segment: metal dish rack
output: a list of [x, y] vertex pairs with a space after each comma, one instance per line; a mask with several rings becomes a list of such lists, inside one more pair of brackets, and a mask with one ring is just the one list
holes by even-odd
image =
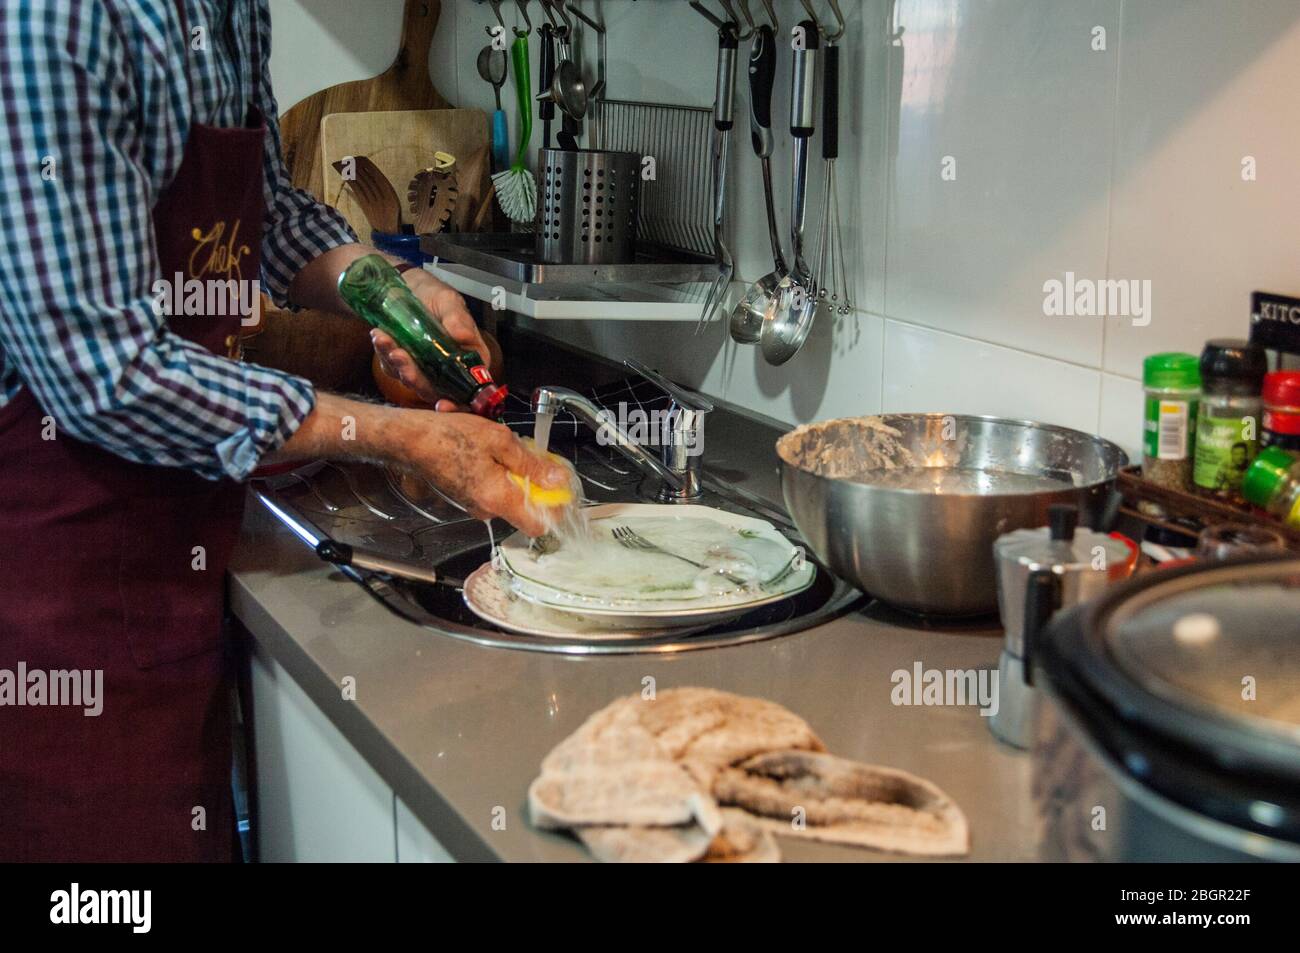
[[619, 100], [599, 100], [592, 103], [596, 149], [637, 152], [654, 160], [654, 178], [642, 178], [638, 233], [642, 240], [681, 253], [713, 257], [712, 191], [709, 144], [712, 127], [712, 110], [708, 108]]

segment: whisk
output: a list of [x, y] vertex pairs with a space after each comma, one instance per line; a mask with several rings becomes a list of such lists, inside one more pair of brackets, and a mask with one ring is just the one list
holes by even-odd
[[831, 313], [846, 315], [853, 312], [841, 225], [835, 166], [838, 155], [838, 46], [828, 42], [824, 52], [823, 79], [824, 84], [823, 105], [822, 152], [825, 163], [822, 213], [813, 250], [814, 277], [819, 299]]

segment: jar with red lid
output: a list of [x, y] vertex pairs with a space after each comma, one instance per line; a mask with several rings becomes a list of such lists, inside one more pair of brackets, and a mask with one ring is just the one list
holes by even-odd
[[1273, 446], [1300, 453], [1300, 371], [1290, 370], [1272, 372], [1265, 376], [1262, 391], [1263, 408], [1260, 441], [1262, 447]]

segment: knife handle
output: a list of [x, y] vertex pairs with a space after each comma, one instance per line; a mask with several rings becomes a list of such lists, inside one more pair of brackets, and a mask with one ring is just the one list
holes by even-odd
[[771, 116], [772, 94], [775, 74], [776, 56], [775, 36], [771, 27], [765, 24], [756, 29], [749, 58], [748, 73], [750, 88], [750, 102], [751, 138], [756, 155], [761, 158], [769, 157], [772, 153]]
[[810, 138], [814, 133], [815, 115], [814, 111], [816, 54], [820, 41], [817, 24], [810, 20], [803, 20], [796, 29], [803, 31], [804, 47], [795, 49], [792, 72], [790, 115], [790, 129], [792, 137], [804, 139]]
[[839, 47], [834, 44], [828, 44], [824, 52], [823, 75], [823, 105], [822, 153], [824, 159], [830, 160], [838, 158], [839, 107], [838, 102], [839, 78]]

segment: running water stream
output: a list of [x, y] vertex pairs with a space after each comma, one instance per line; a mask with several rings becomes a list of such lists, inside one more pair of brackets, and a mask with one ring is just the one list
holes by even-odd
[[542, 453], [548, 452], [549, 446], [549, 437], [554, 416], [554, 412], [538, 412], [535, 416], [535, 423], [534, 440], [538, 450]]
[[[535, 449], [540, 453], [544, 454], [548, 451], [550, 434], [554, 416], [554, 412], [538, 412], [535, 416], [535, 426], [534, 437]], [[485, 520], [490, 544], [489, 551], [490, 556], [495, 557], [497, 550], [497, 546], [490, 520]]]

